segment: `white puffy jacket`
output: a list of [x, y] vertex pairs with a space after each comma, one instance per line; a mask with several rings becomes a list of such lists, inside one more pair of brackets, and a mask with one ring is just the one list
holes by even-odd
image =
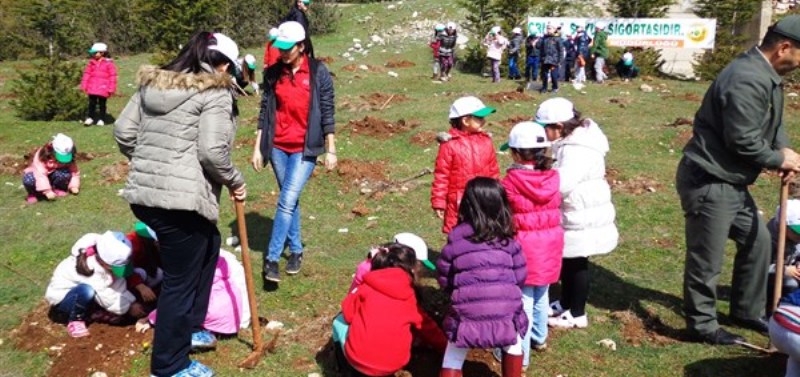
[[594, 120], [587, 120], [585, 125], [577, 128], [567, 137], [553, 143], [554, 154], [556, 159], [555, 166], [558, 170], [561, 178], [560, 189], [563, 198], [562, 207], [562, 222], [565, 232], [563, 258], [585, 257], [609, 253], [617, 246], [619, 235], [615, 223], [615, 209], [611, 199], [611, 189], [605, 178], [605, 156], [609, 150], [608, 140]]

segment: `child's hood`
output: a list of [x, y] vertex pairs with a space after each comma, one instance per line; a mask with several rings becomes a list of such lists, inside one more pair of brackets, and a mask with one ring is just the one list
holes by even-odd
[[559, 194], [559, 177], [557, 171], [553, 169], [544, 171], [531, 170], [525, 169], [517, 169], [512, 167], [508, 171], [505, 179], [511, 184], [518, 193], [535, 203], [547, 203], [551, 201], [554, 195]]
[[607, 154], [610, 148], [608, 140], [597, 123], [590, 119], [585, 120], [589, 124], [585, 126], [580, 126], [574, 130], [572, 134], [557, 143], [561, 145], [579, 145], [593, 149], [599, 152], [603, 155]]
[[414, 296], [414, 292], [410, 277], [406, 271], [401, 268], [388, 268], [370, 271], [364, 278], [364, 283], [381, 293], [392, 298], [400, 300], [406, 300]]
[[197, 93], [210, 89], [230, 89], [232, 85], [232, 78], [226, 73], [212, 73], [213, 71], [208, 65], [203, 66], [209, 71], [196, 74], [164, 70], [154, 66], [142, 66], [137, 73], [137, 83], [140, 87], [142, 107], [156, 114], [165, 114], [175, 109]]

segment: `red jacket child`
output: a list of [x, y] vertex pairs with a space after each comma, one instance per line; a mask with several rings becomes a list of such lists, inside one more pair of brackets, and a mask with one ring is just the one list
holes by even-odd
[[117, 71], [112, 59], [108, 58], [101, 58], [99, 59], [90, 59], [85, 69], [81, 82], [80, 89], [88, 95], [94, 95], [107, 98], [116, 92], [117, 88]]
[[441, 329], [418, 306], [410, 275], [403, 268], [394, 267], [370, 271], [365, 277], [363, 283], [342, 301], [342, 313], [349, 326], [344, 353], [350, 365], [360, 372], [369, 376], [391, 376], [409, 362], [413, 337], [412, 330], [416, 330], [413, 334], [443, 354], [447, 342]]

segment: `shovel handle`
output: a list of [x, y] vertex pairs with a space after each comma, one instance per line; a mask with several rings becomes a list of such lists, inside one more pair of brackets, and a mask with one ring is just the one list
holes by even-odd
[[243, 201], [235, 200], [235, 209], [237, 220], [237, 225], [241, 247], [242, 261], [245, 274], [249, 306], [251, 314], [251, 323], [253, 339], [253, 344], [254, 350], [262, 351], [263, 345], [261, 334], [261, 327], [258, 314], [253, 277], [252, 266], [250, 257], [245, 218]]
[[771, 306], [773, 313], [777, 307], [782, 294], [782, 290], [784, 270], [784, 261], [786, 241], [786, 234], [787, 216], [786, 212], [788, 199], [788, 190], [789, 186], [787, 182], [782, 181], [780, 195], [780, 205], [778, 235], [777, 253], [775, 261], [775, 267], [774, 288]]

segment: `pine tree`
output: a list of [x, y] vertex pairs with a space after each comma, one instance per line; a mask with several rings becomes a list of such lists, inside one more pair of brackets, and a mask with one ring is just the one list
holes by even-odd
[[81, 119], [85, 109], [85, 98], [76, 85], [81, 81], [82, 69], [77, 63], [56, 57], [44, 59], [46, 60], [35, 65], [33, 70], [25, 71], [18, 71], [19, 79], [12, 81], [12, 92], [15, 98], [10, 102], [19, 117], [28, 120], [51, 121], [49, 120], [61, 121]]
[[458, 3], [467, 13], [465, 23], [461, 27], [468, 31], [478, 39], [480, 39], [493, 25], [495, 18], [495, 11], [496, 9], [491, 0], [459, 0]]
[[[609, 9], [616, 17], [625, 18], [658, 18], [666, 15], [669, 7], [677, 1], [675, 0], [610, 0], [610, 5]], [[724, 1], [716, 1], [720, 2]]]
[[[71, 54], [77, 54], [81, 51], [86, 49], [86, 41], [89, 34], [89, 23], [92, 19], [88, 15], [88, 5], [84, 2], [76, 0], [33, 0], [31, 1], [17, 4], [14, 11], [19, 17], [24, 28], [20, 30], [19, 40], [43, 55], [53, 58], [58, 54], [66, 53]], [[31, 31], [37, 34], [39, 38], [30, 35]]]
[[694, 66], [696, 75], [707, 80], [713, 80], [720, 71], [741, 52], [749, 36], [743, 35], [747, 24], [761, 7], [761, 2], [756, 0], [730, 0], [726, 1], [708, 0], [696, 0], [694, 12], [701, 18], [714, 18], [718, 21], [715, 38], [715, 47], [713, 51], [707, 51], [703, 56]]

